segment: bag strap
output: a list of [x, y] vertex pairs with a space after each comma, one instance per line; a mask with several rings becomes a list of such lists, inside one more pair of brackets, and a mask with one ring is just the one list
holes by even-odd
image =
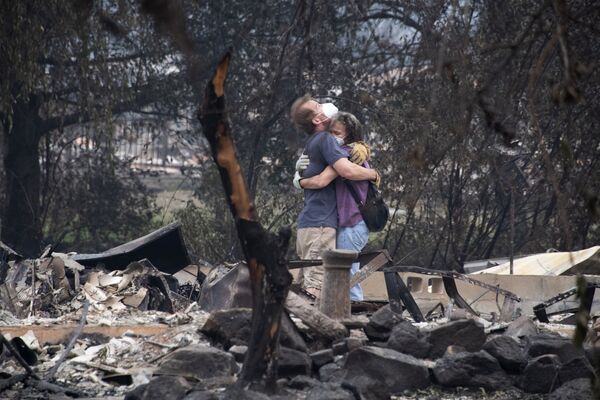
[[360, 202], [360, 197], [356, 190], [354, 186], [351, 182], [346, 179], [343, 180], [347, 188], [351, 194], [357, 205], [359, 207], [363, 205], [361, 201]]

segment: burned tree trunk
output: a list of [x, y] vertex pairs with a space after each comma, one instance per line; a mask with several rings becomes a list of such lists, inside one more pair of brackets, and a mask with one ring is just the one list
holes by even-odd
[[253, 301], [252, 333], [241, 375], [241, 383], [247, 383], [260, 380], [266, 375], [270, 379], [275, 378], [276, 368], [276, 360], [275, 353], [278, 342], [281, 315], [292, 277], [288, 271], [285, 257], [291, 233], [289, 229], [283, 230], [276, 236], [264, 230], [258, 221], [256, 213], [238, 161], [225, 112], [224, 86], [231, 54], [227, 53], [220, 62], [206, 88], [204, 101], [198, 112], [198, 117], [202, 125], [204, 134], [209, 141], [213, 158], [219, 170], [227, 201], [235, 221], [241, 246], [249, 269]]
[[5, 125], [6, 143], [6, 148], [3, 160], [6, 177], [6, 203], [3, 207], [1, 222], [1, 238], [5, 243], [26, 256], [35, 256], [39, 253], [42, 233], [39, 215], [40, 205], [40, 184], [39, 145], [40, 138], [39, 129], [40, 120], [37, 115], [38, 105], [34, 98], [27, 102], [19, 101], [14, 105], [13, 126], [9, 132]]

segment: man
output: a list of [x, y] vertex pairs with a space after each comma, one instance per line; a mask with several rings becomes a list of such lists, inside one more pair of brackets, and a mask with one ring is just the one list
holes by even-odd
[[[297, 129], [302, 131], [309, 135], [306, 150], [310, 162], [303, 174], [304, 179], [320, 174], [328, 165], [332, 166], [341, 177], [351, 180], [366, 180], [379, 181], [379, 175], [375, 170], [362, 167], [349, 161], [346, 153], [337, 142], [333, 135], [328, 132], [330, 118], [334, 115], [328, 110], [324, 110], [323, 105], [307, 95], [296, 100], [292, 105], [290, 114], [293, 122]], [[296, 247], [299, 258], [304, 259], [319, 259], [324, 250], [335, 248], [336, 232], [338, 219], [335, 192], [335, 184], [333, 182], [321, 189], [305, 189], [304, 194], [304, 207], [298, 218], [298, 227]], [[299, 275], [299, 280], [309, 292], [319, 297], [323, 272], [321, 267], [314, 267], [305, 272], [303, 277]]]

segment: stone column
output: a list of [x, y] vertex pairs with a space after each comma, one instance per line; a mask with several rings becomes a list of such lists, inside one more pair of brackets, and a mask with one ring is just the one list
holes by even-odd
[[319, 307], [321, 312], [333, 319], [339, 320], [351, 318], [350, 295], [350, 271], [352, 263], [357, 259], [359, 253], [349, 250], [326, 250], [322, 254], [324, 274]]

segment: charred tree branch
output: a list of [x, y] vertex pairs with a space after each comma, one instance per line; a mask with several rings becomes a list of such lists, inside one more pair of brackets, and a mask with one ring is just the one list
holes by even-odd
[[242, 385], [268, 378], [270, 383], [275, 381], [276, 359], [275, 355], [278, 343], [281, 316], [291, 280], [285, 256], [291, 234], [289, 229], [283, 230], [276, 236], [266, 231], [260, 224], [239, 164], [225, 111], [225, 102], [224, 85], [231, 56], [228, 52], [221, 60], [206, 88], [204, 101], [198, 112], [198, 117], [202, 125], [204, 134], [209, 141], [212, 155], [220, 174], [227, 201], [235, 221], [239, 239], [249, 269], [253, 301], [252, 333], [242, 371], [240, 381]]

